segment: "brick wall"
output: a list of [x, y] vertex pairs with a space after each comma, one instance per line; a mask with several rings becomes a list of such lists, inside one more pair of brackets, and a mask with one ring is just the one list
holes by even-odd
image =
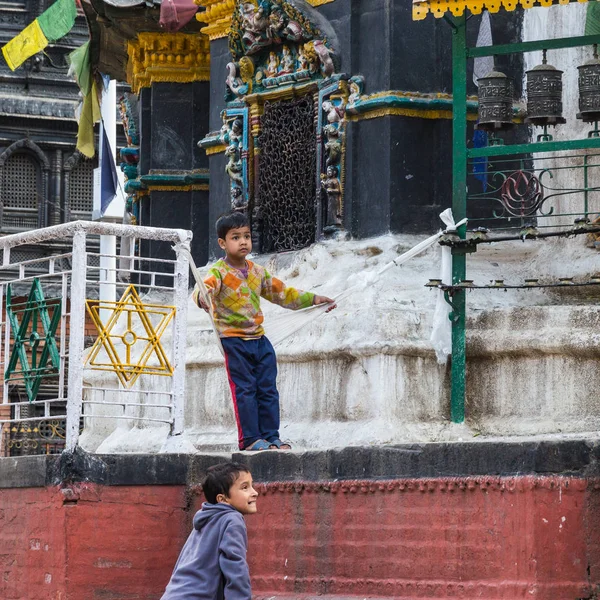
[[[396, 598], [400, 599], [431, 598], [572, 600], [591, 597], [600, 580], [600, 482], [570, 477], [524, 477], [474, 477], [353, 481], [270, 483], [260, 485], [259, 512], [247, 518], [250, 548], [249, 556], [254, 592], [258, 598]], [[0, 490], [0, 597], [4, 600], [158, 600], [189, 530], [193, 514], [203, 500], [197, 489], [181, 485], [111, 486], [83, 483], [44, 488]]]

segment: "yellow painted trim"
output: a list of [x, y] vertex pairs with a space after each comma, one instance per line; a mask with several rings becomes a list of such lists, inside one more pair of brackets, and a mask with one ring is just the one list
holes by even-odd
[[227, 146], [223, 145], [220, 145], [211, 147], [205, 149], [206, 154], [210, 156], [211, 155], [219, 154], [224, 152]]
[[[200, 22], [208, 24], [200, 30], [202, 33], [209, 37], [211, 41], [228, 36], [231, 25], [233, 13], [235, 9], [236, 0], [194, 0], [195, 4], [206, 9], [196, 14], [196, 19]], [[311, 6], [316, 7], [333, 2], [335, 0], [306, 0]]]
[[233, 13], [235, 9], [235, 0], [194, 0], [197, 5], [205, 8], [205, 11], [196, 14], [196, 19], [208, 25], [200, 30], [207, 36], [211, 40], [227, 37], [230, 29]]
[[138, 35], [137, 40], [128, 42], [128, 51], [129, 59], [127, 71], [128, 81], [134, 93], [138, 93], [141, 88], [149, 87], [156, 82], [190, 83], [196, 81], [210, 81], [210, 43], [208, 37], [196, 34], [143, 32]]
[[251, 106], [254, 104], [260, 104], [261, 106], [267, 101], [277, 101], [295, 98], [303, 96], [310, 92], [317, 90], [318, 86], [317, 82], [308, 82], [298, 85], [292, 85], [263, 92], [259, 94], [250, 94], [244, 97], [244, 101]]
[[[413, 9], [412, 16], [413, 20], [424, 20], [430, 12], [436, 18], [441, 18], [445, 13], [450, 12], [455, 16], [459, 16], [463, 15], [465, 10], [469, 10], [473, 14], [480, 14], [483, 9], [487, 9], [490, 13], [497, 13], [501, 8], [509, 12], [513, 12], [519, 6], [525, 9], [532, 8], [537, 6], [548, 7], [553, 5], [553, 0], [413, 0]], [[558, 4], [564, 5], [570, 3], [570, 0], [558, 0]], [[579, 3], [587, 2], [587, 0], [578, 0]]]
[[[356, 115], [348, 115], [347, 119], [352, 122], [355, 122], [389, 116], [400, 116], [427, 119], [452, 119], [452, 111], [438, 110], [425, 110], [402, 108], [382, 108]], [[477, 114], [468, 114], [467, 119], [473, 122], [477, 120]]]
[[171, 191], [175, 192], [194, 191], [209, 191], [209, 184], [193, 184], [195, 185], [179, 186], [173, 186], [151, 185], [147, 185], [147, 190], [151, 192], [154, 191]]

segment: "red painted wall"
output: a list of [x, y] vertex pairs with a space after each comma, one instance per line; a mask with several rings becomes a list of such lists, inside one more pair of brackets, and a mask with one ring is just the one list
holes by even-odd
[[[589, 597], [600, 580], [600, 484], [576, 478], [479, 478], [370, 482], [262, 484], [258, 515], [247, 517], [254, 591], [260, 597], [280, 596], [298, 598], [318, 595], [393, 598], [455, 598], [572, 600]], [[4, 600], [152, 600], [160, 598], [179, 551], [188, 534], [193, 514], [203, 500], [195, 491], [175, 486], [106, 487], [79, 483], [68, 488], [0, 490], [0, 597]]]

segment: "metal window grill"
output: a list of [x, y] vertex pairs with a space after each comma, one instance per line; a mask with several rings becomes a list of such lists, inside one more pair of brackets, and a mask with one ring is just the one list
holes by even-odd
[[93, 206], [93, 161], [89, 160], [81, 160], [71, 174], [69, 186], [69, 200], [73, 220], [80, 218], [90, 218]]
[[314, 242], [316, 229], [316, 134], [314, 101], [311, 94], [297, 100], [273, 102], [266, 102], [261, 122], [262, 130], [260, 138], [261, 150], [259, 161], [258, 205], [262, 224], [262, 252], [302, 249]]
[[3, 174], [3, 200], [4, 210], [2, 226], [5, 229], [31, 229], [37, 227], [37, 217], [39, 177], [38, 168], [33, 158], [25, 153], [12, 154], [5, 164]]
[[[65, 447], [72, 450], [77, 443], [82, 416], [85, 426], [92, 427], [102, 419], [132, 423], [162, 423], [169, 426], [172, 434], [182, 431], [185, 369], [185, 339], [188, 291], [188, 262], [180, 248], [189, 248], [190, 231], [78, 221], [0, 238], [3, 257], [0, 269], [0, 337], [4, 340], [0, 352], [0, 366], [4, 375], [4, 392], [0, 408], [0, 427], [16, 428], [16, 433], [29, 441], [34, 432], [38, 438], [51, 424], [59, 432], [65, 421]], [[70, 238], [70, 251], [57, 255], [16, 262], [21, 246]], [[118, 238], [125, 249], [143, 247], [136, 239], [173, 243], [174, 257], [168, 260], [116, 252]], [[105, 235], [114, 251], [97, 252], [99, 235]], [[86, 334], [95, 340], [92, 346], [85, 347]]]

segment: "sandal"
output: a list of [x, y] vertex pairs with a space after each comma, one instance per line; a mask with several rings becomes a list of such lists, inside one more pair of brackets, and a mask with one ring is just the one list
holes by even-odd
[[244, 448], [244, 451], [261, 451], [270, 449], [270, 443], [262, 439], [259, 439], [254, 442], [248, 446]]
[[269, 442], [269, 449], [284, 450], [291, 450], [292, 448], [290, 443], [288, 442], [283, 442], [279, 439], [278, 438]]

